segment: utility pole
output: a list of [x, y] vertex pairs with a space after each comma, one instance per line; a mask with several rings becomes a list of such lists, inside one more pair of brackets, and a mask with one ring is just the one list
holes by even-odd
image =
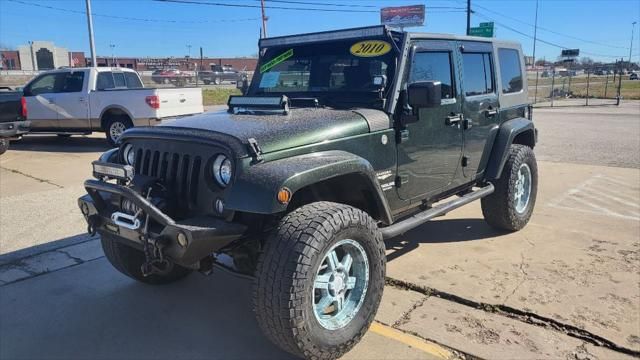
[[266, 23], [268, 19], [266, 16], [265, 11], [265, 9], [264, 0], [261, 0], [261, 4], [262, 22], [262, 34], [265, 39], [267, 36], [267, 30]]
[[629, 67], [631, 67], [632, 51], [633, 47], [633, 43], [635, 28], [636, 22], [635, 20], [632, 24], [631, 42], [630, 46], [629, 57]]
[[538, 69], [536, 65], [536, 51], [537, 33], [538, 11], [539, 0], [536, 0], [535, 21], [534, 24], [534, 29], [533, 50], [533, 65], [536, 70], [536, 83], [534, 93], [534, 103], [536, 103], [537, 99], [538, 77], [539, 79]]
[[97, 67], [97, 61], [95, 49], [94, 36], [92, 19], [91, 6], [90, 0], [85, 0], [86, 4], [86, 9], [88, 25], [89, 36], [90, 44], [90, 49], [92, 61], [92, 67]]
[[190, 53], [192, 46], [193, 45], [186, 45], [186, 46], [188, 49], [188, 53], [187, 57], [190, 58]]
[[466, 35], [469, 35], [470, 33], [471, 21], [471, 0], [467, 0], [467, 18], [466, 31]]

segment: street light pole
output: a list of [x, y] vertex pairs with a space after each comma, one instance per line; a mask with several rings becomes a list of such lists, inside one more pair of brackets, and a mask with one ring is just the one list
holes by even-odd
[[537, 101], [537, 97], [538, 79], [539, 78], [538, 69], [536, 65], [536, 53], [537, 33], [538, 13], [538, 9], [539, 1], [537, 0], [536, 1], [535, 19], [533, 46], [533, 65], [536, 70], [536, 83], [534, 93], [534, 103], [538, 102]]
[[190, 53], [192, 46], [193, 45], [186, 45], [186, 46], [188, 49], [188, 53], [187, 57], [190, 58]]
[[111, 61], [111, 66], [113, 67], [115, 63], [115, 56], [114, 54], [115, 44], [109, 44], [109, 46], [111, 49], [112, 58]]
[[631, 67], [632, 51], [633, 47], [633, 43], [635, 28], [636, 22], [635, 20], [632, 24], [632, 28], [631, 39], [629, 55], [629, 67]]
[[92, 61], [92, 67], [97, 67], [97, 61], [95, 49], [94, 36], [92, 19], [91, 6], [90, 0], [85, 0], [86, 4], [86, 12], [87, 16], [88, 26], [90, 45], [90, 49]]

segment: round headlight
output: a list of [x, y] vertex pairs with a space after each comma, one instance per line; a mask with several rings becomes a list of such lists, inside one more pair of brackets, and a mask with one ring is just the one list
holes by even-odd
[[229, 184], [232, 176], [232, 165], [230, 160], [224, 155], [218, 155], [213, 163], [212, 169], [213, 175], [216, 181], [219, 185], [224, 187]]
[[135, 153], [133, 150], [133, 146], [129, 144], [127, 144], [124, 148], [123, 153], [123, 157], [126, 163], [126, 164], [131, 165], [133, 166], [135, 162]]

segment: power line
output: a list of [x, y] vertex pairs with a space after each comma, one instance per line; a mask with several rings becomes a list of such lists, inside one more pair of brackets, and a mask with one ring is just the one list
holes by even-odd
[[[259, 18], [233, 19], [209, 20], [200, 20], [196, 21], [190, 20], [156, 19], [150, 18], [142, 18], [118, 16], [114, 15], [98, 14], [92, 12], [92, 15], [98, 17], [110, 18], [123, 20], [147, 22], [164, 23], [177, 23], [194, 24], [217, 23], [230, 22], [253, 21], [259, 20]], [[7, 1], [16, 3], [58, 11], [70, 13], [86, 15], [86, 11], [77, 10], [62, 8], [36, 3], [32, 3], [19, 0], [7, 0]]]
[[[246, 8], [261, 8], [261, 5], [233, 4], [229, 3], [209, 2], [193, 0], [151, 0], [157, 2], [172, 3], [198, 5], [201, 5], [223, 7]], [[305, 11], [332, 12], [341, 12], [343, 13], [347, 11], [353, 13], [353, 12], [360, 13], [379, 13], [379, 10], [357, 10], [351, 9], [347, 10], [343, 9], [335, 9], [307, 7], [296, 7], [274, 6], [265, 6], [265, 8], [271, 9], [282, 10]], [[460, 12], [464, 10], [448, 10], [443, 8], [435, 11], [430, 11], [433, 13]], [[292, 1], [286, 0], [277, 0], [277, 2], [295, 3]], [[345, 4], [339, 5], [334, 4], [330, 6], [342, 6]], [[313, 5], [325, 5], [329, 6], [329, 4], [316, 4]], [[276, 0], [272, 0], [268, 2], [276, 2]], [[304, 2], [307, 4], [313, 4], [311, 3]], [[297, 3], [303, 3], [301, 2], [294, 2]]]
[[[628, 49], [628, 47], [612, 45], [591, 40], [587, 39], [580, 38], [575, 36], [562, 33], [546, 28], [539, 26], [537, 26], [538, 29], [552, 33], [557, 35], [592, 44], [606, 47], [622, 49]], [[474, 6], [476, 7], [497, 15], [532, 27], [537, 27], [534, 25], [526, 22], [516, 18], [501, 13], [490, 9], [480, 5], [475, 4]]]
[[[265, 2], [276, 3], [297, 4], [302, 5], [325, 6], [343, 7], [364, 8], [373, 8], [378, 9], [381, 7], [374, 5], [367, 5], [345, 4], [328, 3], [320, 2], [297, 1], [289, 0], [265, 0]], [[464, 10], [465, 8], [461, 7], [447, 6], [429, 6], [428, 9], [457, 10]], [[260, 0], [253, 0], [256, 1], [262, 1]]]
[[[483, 18], [494, 22], [502, 27], [531, 39], [535, 38], [531, 35], [518, 30], [503, 23], [501, 23], [492, 18], [479, 12], [474, 10], [473, 13]], [[537, 41], [548, 45], [562, 49], [568, 49], [569, 47], [555, 43], [542, 39], [538, 37]], [[588, 52], [582, 51], [583, 54], [592, 56], [614, 58], [620, 58], [624, 56], [616, 55], [608, 55]]]

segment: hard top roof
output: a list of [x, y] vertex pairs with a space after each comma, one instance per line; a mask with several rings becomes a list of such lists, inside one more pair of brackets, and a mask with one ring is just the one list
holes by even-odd
[[[278, 46], [299, 44], [334, 40], [353, 39], [367, 37], [382, 36], [389, 33], [396, 34], [401, 34], [402, 32], [385, 25], [342, 29], [328, 31], [296, 34], [274, 37], [260, 39], [259, 43], [260, 47]], [[403, 31], [412, 39], [430, 39], [475, 41], [500, 44], [511, 47], [519, 47], [520, 43], [491, 38], [471, 36], [447, 34], [416, 32]]]

